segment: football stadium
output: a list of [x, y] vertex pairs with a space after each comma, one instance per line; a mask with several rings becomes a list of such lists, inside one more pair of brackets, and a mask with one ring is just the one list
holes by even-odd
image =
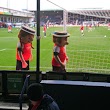
[[[68, 108], [76, 109], [78, 110], [83, 109], [87, 110], [91, 108], [94, 109], [102, 109], [100, 108], [106, 109], [109, 105], [107, 101], [110, 96], [110, 51], [109, 47], [110, 41], [110, 9], [96, 8], [86, 8], [80, 9], [68, 10], [55, 3], [50, 0], [46, 0], [61, 9], [40, 10], [40, 0], [37, 0], [37, 10], [24, 10], [20, 11], [0, 6], [0, 80], [0, 109], [21, 110], [28, 110], [28, 100], [26, 94], [26, 90], [29, 84], [36, 83], [41, 83], [44, 87], [45, 92], [53, 96], [53, 97], [58, 103], [61, 110], [68, 110]], [[29, 65], [30, 69], [26, 71], [27, 70], [16, 70], [16, 56], [17, 44], [19, 41], [18, 35], [23, 25], [27, 26], [31, 28], [36, 31], [36, 33], [32, 43], [33, 48], [32, 50], [33, 58]], [[66, 46], [66, 53], [68, 57], [68, 60], [66, 64], [66, 72], [56, 72], [52, 70], [52, 64], [54, 41], [53, 34], [58, 31], [70, 33], [70, 35], [68, 38], [68, 43], [70, 43]], [[8, 26], [12, 27], [10, 33], [8, 30]], [[83, 35], [80, 29], [83, 24]], [[44, 26], [46, 26], [46, 31], [45, 33]]]
[[[41, 37], [40, 42], [41, 40], [40, 49], [40, 62], [41, 62], [40, 66], [40, 70], [43, 71], [51, 71], [52, 69], [51, 65], [52, 53], [53, 44], [52, 39], [52, 34], [54, 31], [66, 29], [70, 35], [69, 40], [69, 44], [67, 47], [67, 52], [69, 59], [69, 60], [66, 67], [68, 72], [85, 72], [104, 73], [108, 73], [110, 72], [109, 49], [109, 34], [110, 32], [108, 26], [110, 20], [109, 16], [110, 10], [100, 10], [97, 9], [93, 10], [77, 10], [69, 12], [65, 12], [62, 10], [53, 10], [41, 11], [41, 27], [40, 31]], [[0, 43], [1, 47], [0, 52], [1, 55], [0, 60], [0, 69], [3, 70], [15, 70], [16, 60], [15, 55], [16, 57], [16, 47], [17, 39], [18, 41], [17, 35], [19, 31], [20, 25], [27, 23], [28, 24], [32, 27], [34, 28], [35, 20], [35, 14], [33, 14], [37, 12], [31, 12], [30, 11], [31, 15], [30, 17], [28, 13], [25, 13], [29, 16], [27, 17], [22, 16], [23, 13], [21, 13], [21, 16], [17, 17], [13, 15], [4, 15], [6, 14], [1, 15], [1, 25], [1, 32]], [[30, 65], [31, 70], [36, 70], [36, 38], [33, 43], [35, 49], [33, 49], [34, 58]], [[43, 25], [47, 24], [47, 36], [45, 39], [43, 36]], [[11, 22], [12, 27], [13, 25], [13, 30], [12, 28], [13, 33], [8, 33], [7, 31], [7, 25]], [[80, 25], [83, 23], [85, 27], [84, 31], [84, 35], [82, 38], [80, 31]], [[90, 31], [86, 26], [90, 24], [92, 24], [92, 30]], [[63, 24], [63, 19], [66, 19], [65, 24]], [[2, 28], [2, 27], [6, 26], [6, 28]]]

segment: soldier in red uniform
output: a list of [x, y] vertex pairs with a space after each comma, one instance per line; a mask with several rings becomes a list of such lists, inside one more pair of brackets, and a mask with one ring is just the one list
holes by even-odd
[[46, 36], [46, 32], [47, 28], [46, 25], [44, 25], [43, 29], [44, 35], [45, 38]]
[[110, 30], [110, 23], [108, 23], [108, 30]]
[[80, 28], [81, 34], [83, 37], [84, 35], [84, 26], [82, 24]]
[[12, 26], [10, 25], [8, 25], [8, 33], [10, 33], [11, 32], [12, 34]]

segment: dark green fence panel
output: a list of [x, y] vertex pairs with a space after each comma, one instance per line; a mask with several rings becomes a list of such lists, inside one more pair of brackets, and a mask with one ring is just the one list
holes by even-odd
[[21, 74], [17, 73], [9, 73], [11, 74], [7, 74], [7, 85], [8, 93], [20, 93], [22, 89], [24, 81], [22, 72]]

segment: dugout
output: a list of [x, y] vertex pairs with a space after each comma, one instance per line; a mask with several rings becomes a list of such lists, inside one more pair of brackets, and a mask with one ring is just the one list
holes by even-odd
[[104, 74], [100, 73], [94, 73], [80, 72], [68, 72], [64, 73], [56, 72], [49, 71], [44, 73], [42, 72], [41, 71], [42, 79], [43, 80], [61, 80], [76, 81], [83, 81], [98, 82], [110, 82], [110, 75], [109, 74], [105, 74], [104, 72]]
[[[58, 103], [61, 109], [66, 110], [68, 110], [69, 106], [71, 108], [78, 109], [76, 110], [84, 109], [86, 110], [90, 108], [105, 108], [109, 106], [108, 101], [110, 97], [110, 75], [104, 74], [85, 73], [81, 72], [80, 73], [74, 72], [64, 73], [46, 72], [26, 71], [9, 71], [5, 70], [7, 71], [0, 71], [0, 101], [4, 102], [5, 104], [9, 103], [9, 105], [14, 102], [15, 104], [14, 106], [19, 103], [19, 97], [27, 75], [31, 75], [30, 76], [28, 84], [30, 84], [36, 82], [42, 83], [44, 87], [45, 92], [51, 95]], [[28, 102], [28, 100], [26, 94], [26, 87], [23, 96], [23, 104], [29, 103]], [[18, 107], [19, 109], [19, 105], [17, 105]], [[1, 104], [0, 107], [1, 109]]]
[[99, 74], [92, 73], [76, 72], [71, 72], [61, 73], [49, 71], [50, 72], [45, 72], [39, 71], [41, 72], [33, 71], [15, 71], [5, 70], [1, 70], [0, 73], [0, 98], [1, 96], [0, 100], [15, 100], [15, 101], [17, 100], [13, 97], [17, 96], [17, 99], [21, 91], [25, 80], [27, 75], [31, 75], [30, 76], [28, 83], [29, 84], [36, 82], [39, 82], [43, 80], [55, 80], [72, 81], [80, 81], [95, 82], [99, 82], [108, 83], [109, 85], [110, 79], [110, 75], [108, 74], [101, 74], [97, 73]]
[[61, 110], [65, 110], [72, 109], [81, 110], [81, 109], [85, 110], [94, 109], [98, 109], [96, 110], [102, 109], [107, 110], [105, 109], [109, 108], [110, 89], [110, 83], [99, 82], [95, 82], [79, 81], [70, 81], [54, 80], [42, 80], [41, 83], [43, 84], [45, 92], [48, 94], [50, 94], [55, 99], [59, 106]]
[[40, 82], [42, 80], [59, 80], [76, 81], [80, 81], [97, 82], [110, 82], [110, 75], [108, 74], [91, 73], [79, 72], [68, 72], [64, 73], [56, 72], [48, 71], [50, 72], [45, 72], [39, 71], [41, 72], [33, 71], [16, 71], [12, 70], [14, 71], [8, 70], [0, 70], [0, 93], [18, 93], [19, 95], [21, 88], [22, 90], [22, 87], [24, 83], [24, 81], [27, 75], [30, 75], [29, 84], [32, 83], [36, 82]]

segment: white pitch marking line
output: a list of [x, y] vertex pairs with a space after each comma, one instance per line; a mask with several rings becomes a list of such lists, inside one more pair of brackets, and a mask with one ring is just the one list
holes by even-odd
[[3, 51], [7, 49], [5, 49], [1, 49], [0, 51]]

